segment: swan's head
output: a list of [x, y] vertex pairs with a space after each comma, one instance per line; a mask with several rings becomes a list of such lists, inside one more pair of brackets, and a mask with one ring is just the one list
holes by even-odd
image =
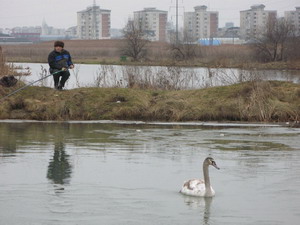
[[204, 162], [205, 163], [214, 167], [219, 170], [220, 169], [217, 165], [215, 161], [212, 157], [207, 157]]

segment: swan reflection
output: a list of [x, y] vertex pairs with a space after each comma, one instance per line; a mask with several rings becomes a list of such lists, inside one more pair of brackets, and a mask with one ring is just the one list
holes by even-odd
[[209, 222], [211, 213], [210, 210], [213, 199], [212, 197], [196, 197], [183, 195], [183, 199], [185, 204], [191, 208], [194, 209], [202, 209], [203, 211], [203, 224], [207, 225], [211, 224]]

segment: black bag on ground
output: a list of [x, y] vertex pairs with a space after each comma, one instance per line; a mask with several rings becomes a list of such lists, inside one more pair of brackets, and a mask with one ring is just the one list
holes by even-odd
[[15, 85], [18, 81], [13, 75], [7, 75], [9, 76], [5, 76], [0, 79], [0, 85], [4, 86], [5, 87], [11, 87]]

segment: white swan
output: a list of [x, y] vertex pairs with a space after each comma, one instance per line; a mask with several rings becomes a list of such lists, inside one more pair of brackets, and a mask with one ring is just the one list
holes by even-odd
[[184, 183], [180, 192], [183, 194], [191, 196], [207, 197], [211, 197], [215, 195], [215, 191], [213, 189], [210, 184], [209, 172], [208, 169], [209, 165], [213, 165], [216, 169], [220, 169], [212, 157], [208, 157], [204, 160], [203, 165], [203, 167], [204, 181], [199, 179], [192, 179], [185, 182]]

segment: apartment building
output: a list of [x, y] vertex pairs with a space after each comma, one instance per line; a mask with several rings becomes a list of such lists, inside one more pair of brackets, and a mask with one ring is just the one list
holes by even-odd
[[217, 35], [218, 27], [218, 23], [219, 13], [216, 11], [207, 11], [207, 6], [201, 5], [202, 6], [198, 6], [194, 7], [195, 12], [185, 12], [184, 15], [184, 29], [185, 35], [189, 37], [189, 39], [196, 40], [204, 38], [212, 38], [216, 36]]
[[144, 10], [134, 12], [134, 16], [133, 20], [135, 25], [139, 26], [139, 28], [143, 30], [145, 33], [146, 38], [150, 40], [151, 41], [165, 41], [167, 40], [166, 36], [167, 32], [167, 24], [168, 12], [166, 11], [158, 10], [155, 8], [144, 8]]
[[251, 9], [242, 11], [240, 11], [240, 34], [241, 38], [246, 40], [256, 36], [259, 35], [266, 25], [269, 19], [276, 19], [277, 15], [277, 11], [275, 10], [264, 10], [265, 6], [266, 5], [260, 4], [259, 5], [255, 5], [251, 6]]
[[87, 7], [87, 9], [77, 12], [77, 35], [79, 39], [109, 39], [110, 37], [110, 25], [111, 27], [110, 18], [111, 10], [103, 9], [102, 9], [98, 6], [95, 3], [92, 7]]
[[296, 10], [292, 11], [288, 11], [284, 12], [284, 15], [285, 19], [286, 19], [293, 25], [295, 30], [295, 34], [296, 36], [300, 36], [300, 7], [296, 7]]

